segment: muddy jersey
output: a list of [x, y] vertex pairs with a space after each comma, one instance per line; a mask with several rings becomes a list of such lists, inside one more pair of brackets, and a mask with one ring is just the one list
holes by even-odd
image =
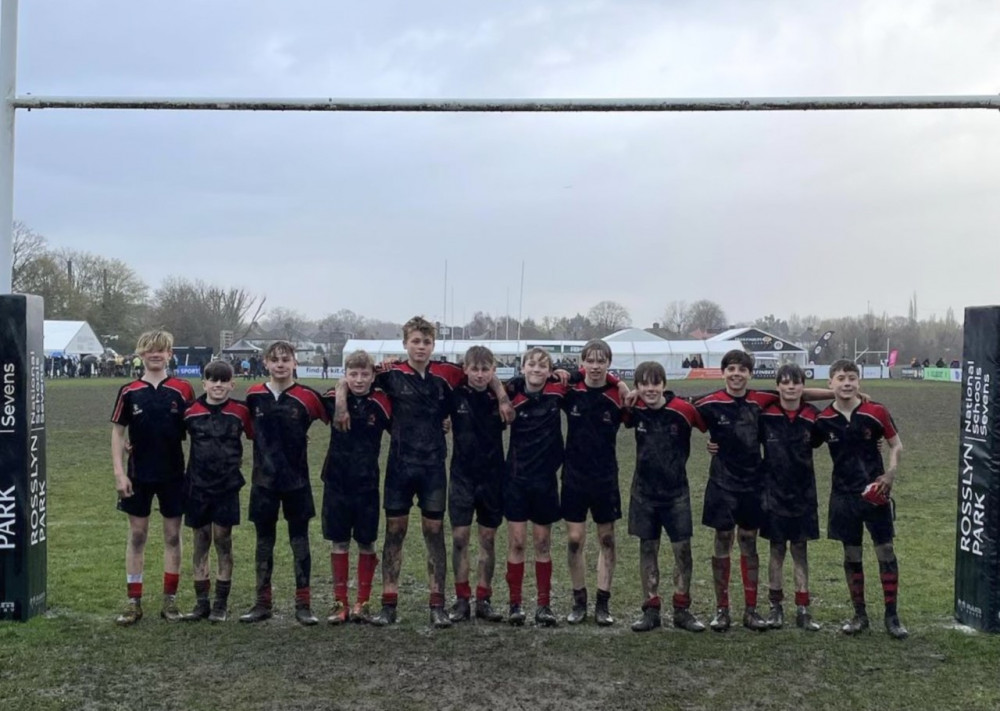
[[818, 411], [811, 405], [804, 403], [795, 411], [784, 410], [778, 402], [767, 407], [762, 411], [759, 422], [761, 444], [763, 448], [763, 464], [765, 487], [764, 508], [771, 513], [787, 517], [796, 517], [816, 512], [817, 507], [816, 483], [813, 462], [813, 449], [821, 445], [823, 439], [816, 422]]
[[[331, 426], [329, 446], [322, 470], [322, 480], [336, 489], [352, 493], [379, 491], [379, 456], [383, 432], [389, 429], [392, 413], [391, 404], [385, 392], [373, 388], [367, 395], [359, 396], [349, 393], [347, 397], [347, 409], [350, 416], [350, 428], [346, 433]], [[336, 388], [332, 388], [322, 396], [331, 416], [335, 409]]]
[[479, 392], [464, 382], [454, 390], [452, 416], [453, 450], [451, 464], [451, 476], [477, 481], [493, 478], [504, 467], [503, 438], [504, 423], [500, 415], [497, 395], [489, 388]]
[[507, 472], [512, 479], [528, 482], [543, 482], [554, 476], [562, 465], [564, 455], [561, 416], [561, 408], [567, 388], [554, 377], [550, 378], [540, 392], [527, 393], [523, 376], [517, 376], [506, 383], [507, 392], [515, 412], [515, 418], [511, 425], [507, 461]]
[[698, 400], [695, 404], [707, 427], [711, 438], [719, 447], [710, 464], [710, 477], [720, 488], [732, 492], [758, 491], [762, 485], [761, 472], [761, 451], [759, 439], [759, 417], [762, 410], [778, 401], [777, 395], [772, 392], [749, 390], [741, 397], [733, 397], [723, 389]]
[[877, 402], [860, 403], [847, 418], [830, 405], [818, 415], [817, 424], [828, 447], [833, 461], [832, 492], [843, 494], [860, 494], [866, 486], [885, 472], [881, 453], [878, 448], [879, 439], [891, 439], [898, 434], [892, 418], [887, 409]]
[[452, 391], [462, 381], [464, 374], [461, 368], [454, 364], [434, 361], [429, 363], [424, 374], [420, 374], [407, 363], [395, 363], [387, 370], [377, 373], [374, 384], [388, 395], [392, 405], [391, 435], [389, 457], [402, 463], [428, 465], [445, 461], [447, 450], [443, 422], [452, 412]]
[[297, 490], [309, 485], [308, 453], [307, 449], [309, 429], [314, 420], [330, 421], [319, 392], [295, 382], [276, 397], [265, 383], [250, 386], [245, 397], [253, 419], [254, 439], [252, 485], [280, 492]]
[[636, 461], [630, 496], [645, 503], [667, 502], [689, 492], [686, 465], [690, 452], [691, 433], [694, 428], [704, 432], [706, 427], [697, 409], [691, 404], [668, 391], [665, 395], [666, 401], [663, 407], [656, 409], [650, 408], [641, 398], [627, 414], [624, 421], [625, 426], [634, 430], [636, 445]]
[[123, 385], [119, 390], [110, 422], [127, 427], [131, 449], [128, 453], [127, 474], [131, 480], [146, 483], [158, 483], [180, 480], [184, 477], [184, 456], [182, 444], [185, 435], [184, 412], [195, 400], [194, 390], [186, 380], [168, 377], [157, 386], [140, 379]]
[[243, 437], [253, 439], [253, 425], [249, 409], [244, 402], [232, 399], [216, 404], [209, 403], [206, 396], [202, 395], [185, 411], [184, 422], [190, 441], [189, 455], [186, 473], [188, 492], [197, 492], [203, 496], [213, 496], [237, 490], [246, 483], [241, 470], [243, 452]]
[[622, 421], [623, 404], [617, 386], [609, 382], [600, 387], [590, 387], [581, 379], [568, 387], [562, 405], [567, 421], [567, 431], [563, 480], [579, 487], [587, 488], [617, 486], [618, 468], [616, 453], [617, 434]]

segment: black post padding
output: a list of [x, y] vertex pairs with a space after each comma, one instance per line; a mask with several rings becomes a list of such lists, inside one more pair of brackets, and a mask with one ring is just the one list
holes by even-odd
[[47, 486], [45, 459], [44, 315], [42, 297], [28, 295], [1, 295], [0, 300], [0, 620], [27, 620], [46, 611], [47, 603]]
[[1000, 491], [1000, 409], [996, 395], [1000, 370], [1000, 306], [969, 307], [965, 311], [958, 469], [958, 504], [955, 575], [955, 616], [958, 621], [983, 631], [1000, 633], [1000, 571], [998, 567], [998, 502]]

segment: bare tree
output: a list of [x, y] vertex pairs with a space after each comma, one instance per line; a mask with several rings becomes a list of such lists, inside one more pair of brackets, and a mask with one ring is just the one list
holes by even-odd
[[220, 332], [224, 330], [238, 331], [244, 328], [251, 317], [251, 311], [264, 301], [241, 288], [229, 288], [208, 284], [200, 280], [193, 281], [173, 276], [166, 278], [156, 293], [152, 319], [172, 332], [178, 345], [215, 345], [219, 340]]
[[663, 314], [662, 321], [665, 328], [676, 333], [681, 334], [687, 331], [686, 325], [688, 320], [688, 307], [686, 302], [681, 300], [676, 300], [668, 303]]
[[726, 316], [721, 306], [714, 301], [703, 299], [691, 304], [687, 311], [686, 331], [691, 332], [698, 330], [709, 332], [716, 332], [724, 330], [727, 324]]
[[588, 313], [588, 318], [600, 335], [605, 335], [629, 326], [631, 322], [630, 314], [626, 308], [617, 302], [606, 300], [600, 302], [590, 309]]
[[12, 267], [12, 292], [17, 293], [38, 293], [34, 291], [29, 291], [25, 282], [29, 271], [35, 263], [48, 256], [48, 250], [45, 238], [20, 221], [18, 220], [13, 222]]

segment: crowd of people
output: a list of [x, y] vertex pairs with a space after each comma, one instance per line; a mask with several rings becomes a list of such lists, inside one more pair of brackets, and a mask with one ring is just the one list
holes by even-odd
[[[527, 621], [523, 592], [528, 553], [534, 556], [536, 626], [579, 625], [592, 616], [599, 626], [615, 625], [611, 602], [616, 560], [616, 524], [623, 516], [616, 447], [621, 424], [635, 432], [636, 453], [627, 518], [629, 532], [639, 543], [642, 608], [631, 629], [643, 633], [662, 626], [659, 563], [660, 540], [665, 530], [673, 553], [671, 616], [674, 627], [695, 633], [707, 629], [691, 608], [693, 513], [686, 467], [694, 429], [708, 433], [712, 455], [701, 520], [713, 534], [714, 615], [707, 627], [720, 633], [732, 627], [729, 597], [732, 549], [738, 545], [744, 601], [742, 626], [759, 632], [784, 626], [783, 562], [792, 551], [796, 627], [811, 632], [821, 627], [811, 613], [807, 545], [820, 537], [813, 450], [826, 443], [834, 462], [827, 534], [843, 546], [843, 570], [855, 613], [840, 629], [851, 636], [869, 628], [861, 544], [866, 527], [873, 541], [883, 593], [885, 629], [896, 640], [908, 636], [896, 609], [898, 579], [891, 498], [902, 446], [888, 409], [862, 396], [857, 364], [844, 360], [831, 364], [829, 389], [806, 389], [803, 369], [791, 363], [778, 368], [775, 390], [751, 390], [752, 356], [736, 349], [722, 357], [723, 389], [688, 400], [666, 390], [666, 372], [656, 361], [636, 367], [633, 389], [610, 373], [611, 349], [601, 340], [588, 341], [573, 372], [556, 369], [548, 352], [536, 346], [522, 356], [519, 375], [504, 384], [496, 378], [497, 359], [485, 346], [470, 347], [461, 366], [434, 360], [435, 326], [416, 316], [403, 327], [406, 360], [378, 367], [363, 350], [348, 355], [340, 382], [323, 394], [295, 381], [295, 348], [287, 342], [273, 342], [263, 354], [269, 378], [248, 388], [245, 402], [230, 398], [235, 370], [223, 360], [204, 368], [204, 393], [196, 398], [190, 383], [167, 374], [173, 339], [162, 330], [142, 335], [136, 347], [146, 372], [119, 390], [112, 416], [113, 467], [120, 508], [129, 517], [126, 559], [127, 605], [115, 621], [130, 626], [142, 618], [144, 549], [154, 497], [164, 519], [164, 619], [226, 621], [233, 569], [232, 530], [240, 521], [242, 441], [254, 441], [248, 515], [256, 533], [254, 601], [239, 621], [258, 623], [273, 615], [272, 578], [279, 512], [284, 514], [293, 559], [295, 620], [306, 626], [319, 623], [312, 611], [309, 521], [317, 515], [307, 459], [308, 429], [317, 419], [331, 424], [320, 509], [323, 536], [330, 541], [333, 603], [326, 622], [337, 625], [350, 620], [384, 626], [396, 623], [401, 562], [414, 499], [427, 552], [429, 625], [442, 629], [472, 619], [521, 625]], [[565, 522], [571, 599], [566, 617], [556, 614], [552, 594], [551, 526]], [[183, 615], [178, 606], [182, 521], [194, 531], [194, 609]], [[506, 520], [507, 614], [494, 604], [495, 536]], [[593, 606], [588, 595], [585, 547], [589, 519], [595, 526], [599, 550]], [[769, 541], [767, 613], [758, 612], [758, 534]], [[380, 609], [370, 609], [381, 511], [385, 518]], [[450, 519], [454, 603], [446, 610], [447, 548], [443, 521]], [[358, 547], [356, 599], [348, 599], [350, 540]], [[383, 482], [378, 468], [382, 433], [389, 432], [389, 457]], [[214, 542], [219, 559], [212, 601], [209, 550]], [[477, 525], [477, 561], [471, 562], [473, 519]], [[180, 442], [186, 434], [192, 443], [186, 466]], [[446, 469], [448, 432], [453, 438], [450, 477]], [[808, 403], [813, 400], [833, 401], [821, 411]], [[509, 447], [503, 452], [503, 429], [510, 426]]]

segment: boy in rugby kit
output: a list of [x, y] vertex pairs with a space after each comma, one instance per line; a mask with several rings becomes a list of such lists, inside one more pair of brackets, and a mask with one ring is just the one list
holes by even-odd
[[[194, 530], [193, 576], [196, 601], [194, 610], [183, 618], [192, 621], [208, 618], [210, 622], [222, 622], [228, 618], [228, 602], [233, 570], [232, 543], [232, 527], [240, 523], [239, 492], [246, 482], [240, 470], [243, 452], [242, 437], [253, 438], [253, 427], [249, 409], [245, 403], [228, 397], [234, 387], [232, 366], [224, 361], [212, 361], [205, 367], [203, 375], [204, 393], [185, 412], [184, 423], [190, 439], [190, 448], [186, 479], [185, 524]], [[209, 605], [210, 583], [209, 552], [214, 540], [218, 567], [214, 602]]]
[[715, 529], [714, 554], [712, 564], [717, 606], [716, 613], [709, 626], [716, 631], [726, 631], [731, 625], [729, 602], [730, 554], [733, 546], [734, 528], [738, 530], [745, 603], [744, 627], [761, 631], [768, 629], [767, 622], [756, 611], [759, 563], [756, 545], [757, 532], [763, 520], [760, 468], [761, 460], [758, 421], [760, 411], [778, 401], [776, 394], [747, 389], [754, 365], [752, 356], [740, 350], [731, 350], [724, 355], [721, 364], [726, 388], [699, 399], [695, 404], [707, 427], [712, 441], [718, 448], [712, 459], [704, 498], [702, 524]]
[[[374, 548], [379, 522], [379, 457], [382, 433], [388, 429], [392, 411], [388, 397], [381, 391], [372, 389], [376, 365], [366, 351], [355, 351], [344, 360], [344, 378], [347, 385], [347, 410], [351, 419], [351, 427], [345, 432], [331, 427], [330, 441], [322, 476], [324, 487], [322, 510], [323, 537], [331, 541], [331, 564], [333, 579], [334, 603], [327, 620], [331, 624], [341, 624], [349, 619], [359, 622], [369, 622], [371, 618], [369, 607], [374, 572], [378, 562]], [[357, 568], [358, 594], [353, 610], [349, 606], [348, 589], [349, 549], [352, 536], [357, 543], [359, 555]], [[323, 397], [332, 413], [336, 407], [336, 389], [330, 389]]]
[[[869, 628], [864, 592], [864, 573], [862, 559], [863, 529], [867, 528], [874, 544], [884, 596], [886, 630], [894, 639], [905, 639], [909, 633], [900, 622], [897, 610], [898, 564], [894, 551], [893, 505], [890, 498], [902, 449], [901, 441], [891, 416], [883, 405], [873, 402], [863, 402], [858, 393], [860, 374], [857, 364], [847, 360], [838, 360], [830, 366], [830, 386], [835, 396], [834, 403], [819, 413], [817, 424], [829, 448], [833, 463], [832, 488], [829, 506], [828, 537], [842, 542], [844, 549], [844, 570], [854, 609], [854, 617], [841, 627], [843, 633], [853, 635]], [[888, 467], [884, 465], [878, 442], [884, 438], [889, 446]]]
[[686, 470], [692, 430], [696, 428], [704, 432], [706, 428], [695, 406], [665, 390], [666, 374], [663, 366], [655, 362], [642, 362], [635, 370], [635, 385], [640, 399], [626, 414], [625, 426], [634, 429], [636, 442], [636, 462], [630, 497], [628, 532], [640, 539], [640, 578], [643, 594], [642, 616], [632, 624], [632, 629], [640, 633], [661, 627], [661, 602], [658, 595], [659, 573], [658, 557], [662, 530], [666, 530], [672, 546], [674, 561], [673, 623], [675, 627], [693, 632], [703, 632], [706, 626], [690, 612], [690, 588], [692, 573], [691, 537], [693, 532], [690, 494]]
[[589, 511], [596, 525], [599, 546], [595, 619], [598, 625], [607, 626], [614, 623], [609, 606], [615, 562], [615, 522], [622, 517], [616, 453], [617, 433], [622, 420], [623, 403], [617, 380], [613, 383], [608, 381], [608, 369], [611, 363], [611, 349], [603, 340], [595, 339], [585, 344], [580, 355], [584, 376], [582, 380], [575, 379], [567, 389], [562, 406], [567, 418], [567, 435], [562, 476], [561, 515], [566, 522], [569, 571], [573, 590], [573, 607], [566, 620], [570, 624], [580, 624], [588, 615], [584, 546], [586, 541], [586, 519]]
[[463, 362], [464, 380], [453, 392], [452, 422], [453, 448], [450, 473], [448, 508], [452, 528], [453, 560], [456, 600], [448, 616], [454, 622], [470, 620], [471, 604], [469, 547], [473, 512], [476, 516], [479, 546], [478, 551], [475, 617], [479, 619], [495, 622], [502, 621], [502, 615], [491, 606], [492, 584], [495, 567], [495, 535], [503, 517], [502, 489], [504, 472], [504, 462], [502, 433], [505, 425], [500, 415], [498, 398], [489, 386], [496, 374], [496, 362], [493, 353], [485, 346], [473, 346], [466, 352]]
[[252, 386], [247, 390], [246, 401], [253, 419], [254, 440], [252, 486], [250, 494], [249, 517], [256, 529], [256, 601], [249, 611], [239, 618], [241, 622], [256, 623], [272, 617], [272, 588], [273, 554], [279, 510], [283, 510], [294, 562], [296, 620], [307, 627], [319, 622], [311, 611], [310, 575], [311, 565], [308, 531], [309, 521], [315, 514], [307, 457], [308, 431], [314, 420], [330, 421], [320, 394], [294, 381], [296, 362], [294, 346], [286, 341], [275, 341], [263, 353], [270, 380]]
[[[443, 423], [452, 411], [452, 392], [465, 375], [456, 364], [431, 360], [435, 339], [434, 325], [418, 315], [403, 325], [403, 341], [407, 354], [407, 362], [394, 364], [375, 376], [375, 385], [386, 393], [392, 405], [390, 448], [385, 479], [383, 507], [386, 513], [386, 535], [383, 553], [383, 583], [382, 610], [370, 620], [376, 626], [392, 625], [397, 620], [398, 584], [401, 567], [403, 542], [407, 533], [410, 509], [415, 495], [422, 514], [422, 530], [427, 549], [430, 601], [430, 624], [436, 628], [450, 627], [452, 623], [444, 607], [446, 559], [443, 525], [447, 488], [445, 462], [447, 450]], [[345, 399], [346, 383], [340, 383], [337, 390], [336, 423], [339, 428], [350, 428]], [[494, 379], [491, 386], [497, 394], [501, 411], [509, 414], [510, 404], [498, 381]]]
[[769, 628], [781, 628], [784, 622], [782, 573], [786, 550], [791, 547], [795, 588], [796, 626], [807, 631], [817, 631], [821, 626], [813, 620], [809, 610], [810, 599], [807, 554], [807, 542], [819, 538], [816, 485], [813, 463], [813, 449], [822, 444], [822, 436], [816, 424], [817, 409], [801, 400], [806, 374], [797, 364], [784, 364], [777, 370], [776, 379], [779, 401], [763, 408], [759, 421], [760, 439], [763, 450], [764, 492], [764, 518], [759, 534], [770, 542], [769, 583], [770, 610], [767, 620]]
[[119, 388], [112, 416], [111, 451], [118, 501], [117, 508], [128, 515], [129, 533], [126, 551], [127, 605], [116, 619], [117, 624], [128, 627], [143, 617], [142, 605], [144, 554], [153, 497], [157, 498], [163, 521], [164, 549], [163, 604], [160, 615], [171, 622], [182, 618], [176, 602], [181, 556], [180, 529], [184, 503], [184, 458], [182, 446], [184, 435], [184, 411], [195, 400], [194, 391], [186, 380], [167, 377], [167, 365], [172, 355], [173, 336], [168, 332], [157, 330], [144, 333], [138, 339], [136, 351], [144, 368], [142, 377]]
[[508, 542], [506, 579], [509, 590], [509, 607], [508, 622], [512, 625], [523, 625], [526, 619], [522, 606], [522, 593], [528, 520], [532, 522], [537, 596], [535, 623], [540, 626], [556, 626], [558, 621], [550, 606], [552, 565], [551, 558], [551, 525], [561, 517], [557, 473], [562, 465], [564, 453], [560, 411], [567, 388], [553, 375], [551, 357], [543, 348], [531, 348], [522, 358], [521, 374], [507, 382], [506, 386], [515, 414], [510, 433], [503, 491], [504, 516], [507, 520]]

